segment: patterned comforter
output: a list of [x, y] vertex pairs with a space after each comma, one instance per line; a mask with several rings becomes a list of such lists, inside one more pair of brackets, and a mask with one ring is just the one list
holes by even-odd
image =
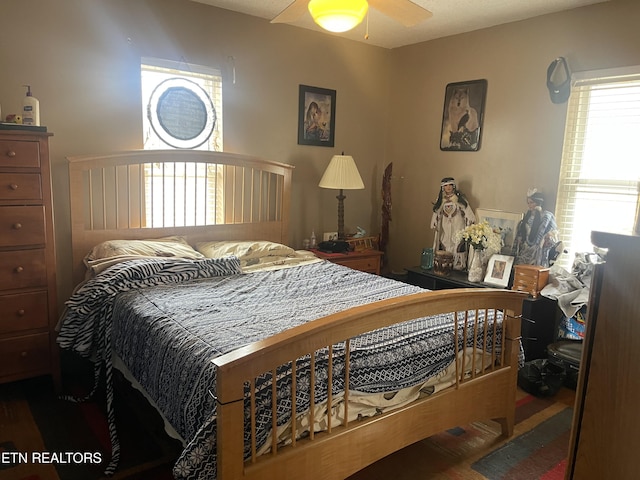
[[[315, 319], [356, 306], [421, 291], [416, 287], [325, 262], [274, 271], [241, 274], [236, 259], [230, 258], [228, 262], [163, 260], [130, 262], [108, 269], [109, 281], [91, 281], [67, 303], [71, 311], [82, 310], [82, 315], [67, 315], [60, 336], [61, 346], [101, 359], [109, 374], [111, 367], [109, 351], [111, 346], [175, 429], [189, 443], [173, 469], [176, 478], [215, 479], [216, 436], [215, 431], [215, 368], [210, 359], [252, 342]], [[367, 334], [351, 341], [350, 390], [367, 393], [389, 392], [421, 384], [441, 371], [454, 360], [452, 314], [415, 320]], [[266, 442], [271, 425], [269, 373], [257, 382], [257, 404], [268, 405], [259, 415], [258, 443]], [[278, 394], [278, 426], [291, 421], [288, 396]], [[299, 380], [296, 400], [298, 413], [309, 407], [310, 395]], [[323, 363], [320, 351], [316, 366], [318, 381], [328, 381], [320, 372]], [[308, 372], [308, 362], [302, 358], [298, 367], [298, 378]], [[344, 386], [334, 381], [332, 387], [336, 395], [345, 390]], [[337, 375], [342, 366], [337, 346], [338, 360], [334, 365]], [[317, 387], [316, 401], [321, 402], [324, 389]], [[291, 388], [285, 383], [277, 387], [284, 394]], [[179, 280], [171, 280], [170, 270], [178, 276]], [[111, 337], [110, 342], [101, 341], [102, 337]]]

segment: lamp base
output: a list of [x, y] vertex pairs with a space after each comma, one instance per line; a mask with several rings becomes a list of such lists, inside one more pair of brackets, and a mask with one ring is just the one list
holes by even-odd
[[343, 189], [340, 189], [340, 193], [336, 197], [338, 201], [338, 240], [343, 241], [346, 239], [344, 228], [344, 199], [347, 197], [343, 193]]

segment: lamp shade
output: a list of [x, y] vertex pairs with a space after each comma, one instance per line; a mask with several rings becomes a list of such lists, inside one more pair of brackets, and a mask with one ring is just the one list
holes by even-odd
[[333, 189], [364, 189], [364, 185], [354, 160], [352, 156], [348, 155], [334, 155], [331, 160], [319, 183], [319, 187]]
[[310, 0], [308, 4], [308, 9], [316, 23], [326, 30], [337, 33], [341, 32], [345, 32], [352, 29], [356, 26], [361, 23], [368, 10], [368, 4], [366, 0]]

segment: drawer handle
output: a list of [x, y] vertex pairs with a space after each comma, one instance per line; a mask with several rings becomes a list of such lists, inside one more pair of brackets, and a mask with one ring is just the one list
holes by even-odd
[[25, 269], [21, 266], [19, 266], [15, 268], [15, 272], [18, 273], [22, 273], [24, 270]]
[[10, 150], [7, 152], [7, 156], [10, 157], [14, 157], [16, 156], [16, 152], [12, 150]]
[[16, 190], [20, 187], [17, 184], [13, 183], [14, 184], [10, 184], [10, 188], [15, 191]]
[[28, 353], [27, 351], [22, 351], [20, 354], [20, 356], [24, 358], [25, 357], [27, 357]]
[[22, 224], [20, 223], [15, 223], [13, 226], [14, 229], [18, 230], [22, 228]]
[[17, 315], [21, 317], [25, 315], [25, 311], [24, 309], [20, 309], [16, 311]]

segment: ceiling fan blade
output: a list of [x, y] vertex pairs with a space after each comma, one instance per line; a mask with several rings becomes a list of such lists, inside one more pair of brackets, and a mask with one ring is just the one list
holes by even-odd
[[289, 23], [297, 21], [304, 13], [308, 12], [308, 0], [295, 0], [275, 17], [271, 21], [271, 23]]
[[432, 13], [428, 10], [408, 0], [368, 0], [371, 7], [375, 9], [406, 26], [413, 26], [431, 17]]

